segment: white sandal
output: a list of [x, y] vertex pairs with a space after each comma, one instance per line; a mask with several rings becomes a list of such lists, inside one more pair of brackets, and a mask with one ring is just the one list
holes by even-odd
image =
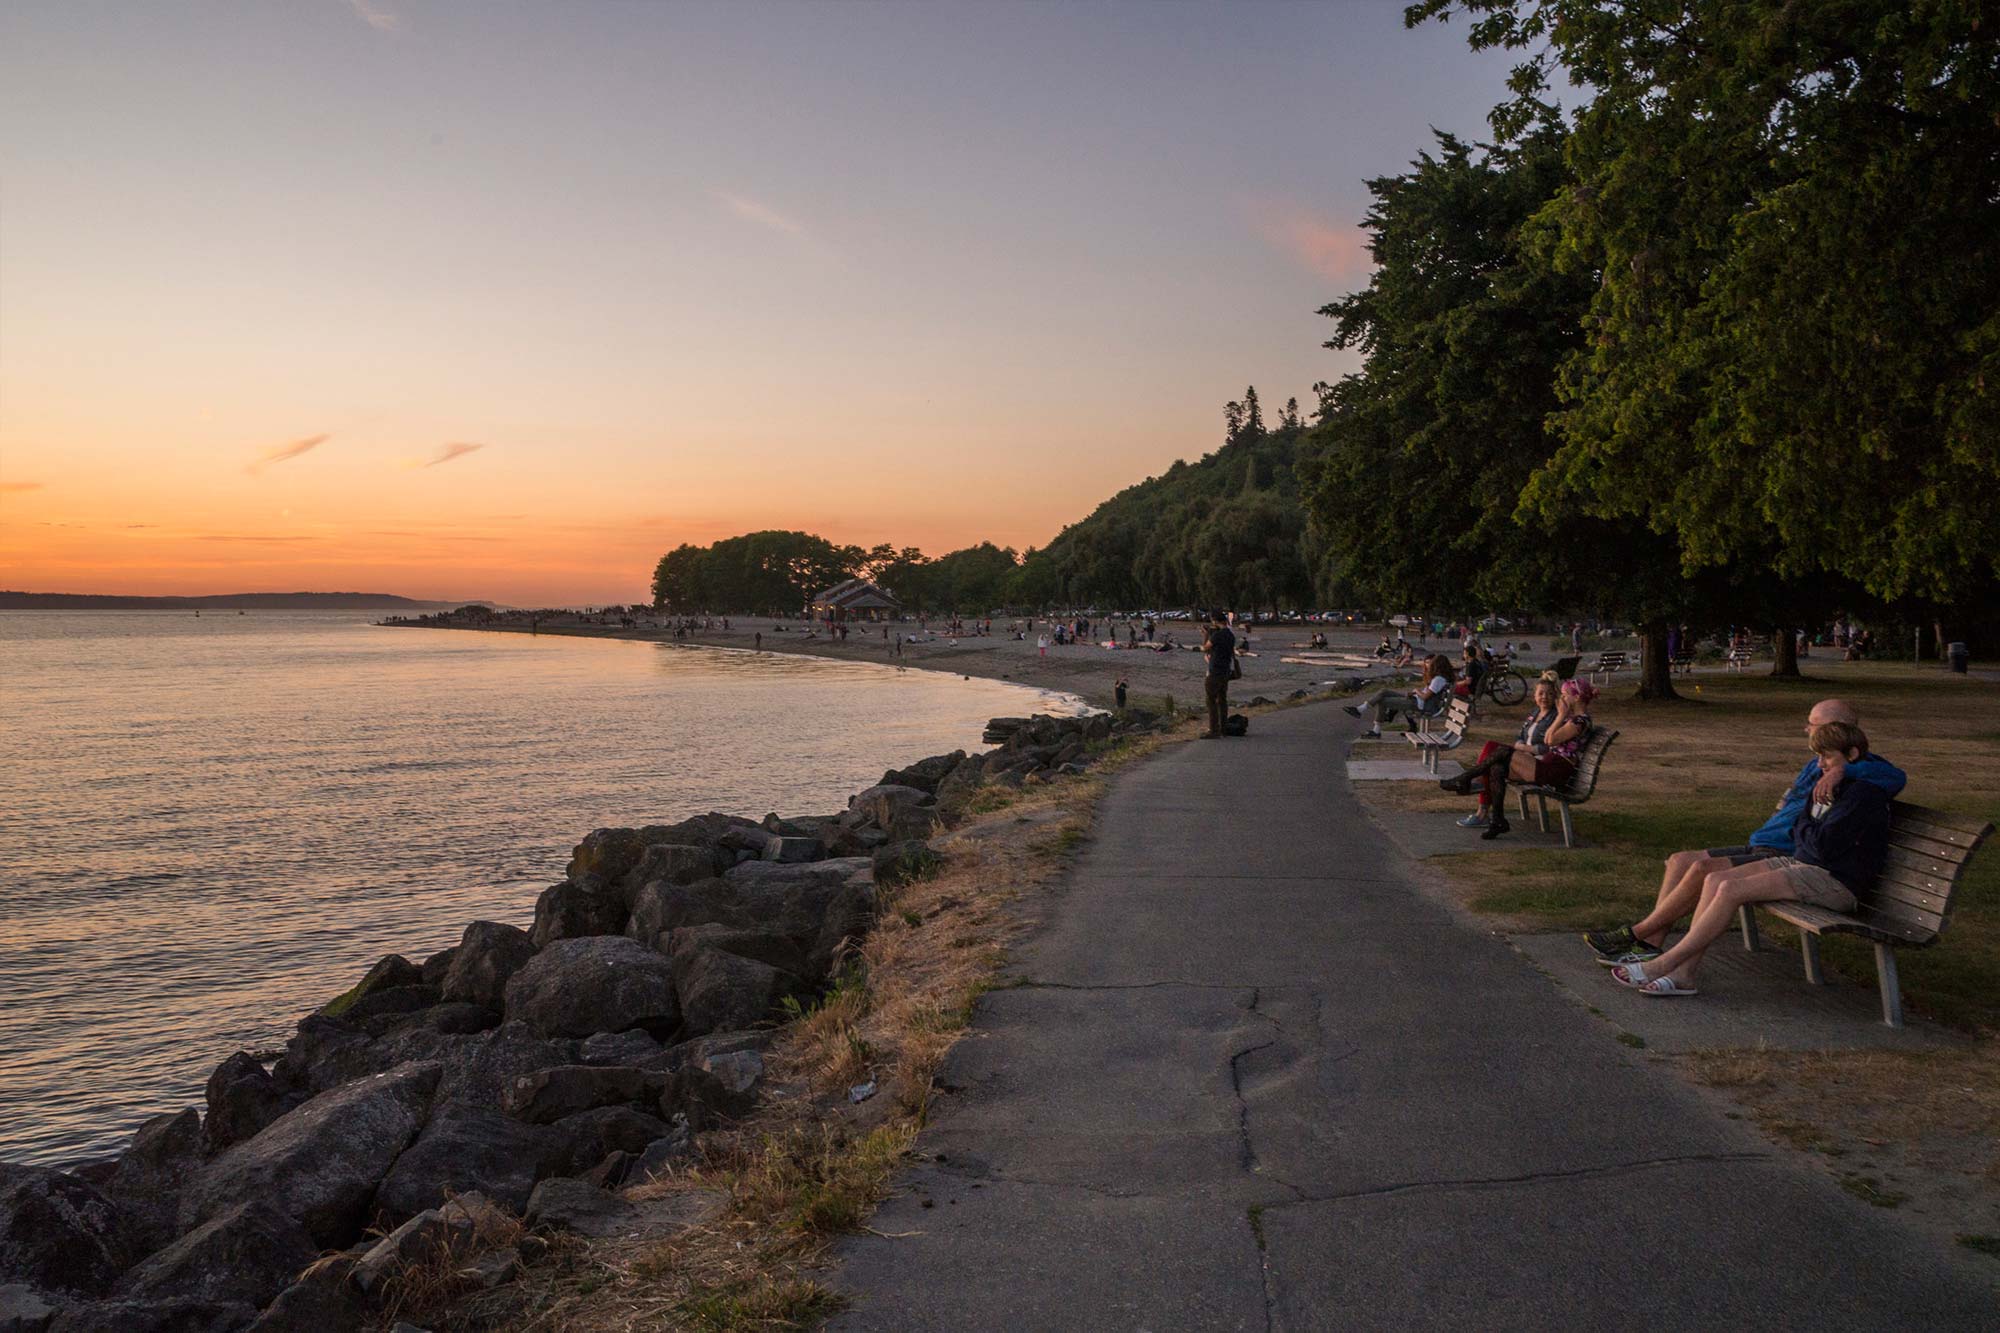
[[1691, 996], [1700, 994], [1698, 989], [1675, 981], [1671, 976], [1663, 976], [1645, 982], [1635, 987], [1640, 993], [1650, 996]]

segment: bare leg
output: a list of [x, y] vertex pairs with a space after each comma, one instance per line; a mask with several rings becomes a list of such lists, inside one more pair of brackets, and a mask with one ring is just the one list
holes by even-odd
[[1678, 852], [1667, 858], [1665, 872], [1654, 910], [1633, 927], [1633, 936], [1657, 948], [1663, 943], [1667, 931], [1683, 917], [1695, 910], [1705, 881], [1711, 874], [1730, 868], [1730, 862], [1722, 858], [1709, 858], [1704, 851]]
[[1783, 872], [1761, 867], [1755, 862], [1710, 873], [1705, 881], [1686, 935], [1652, 962], [1644, 965], [1647, 977], [1671, 976], [1678, 982], [1689, 982], [1710, 945], [1727, 930], [1738, 909], [1746, 903], [1794, 899], [1797, 894]]

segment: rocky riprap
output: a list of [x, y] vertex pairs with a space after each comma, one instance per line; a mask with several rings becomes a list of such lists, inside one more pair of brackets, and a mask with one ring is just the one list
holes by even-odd
[[780, 1005], [824, 992], [851, 943], [871, 926], [880, 890], [937, 865], [929, 840], [987, 783], [1018, 787], [1081, 771], [1115, 734], [1155, 726], [1155, 715], [1134, 709], [1120, 716], [995, 718], [988, 726], [989, 753], [939, 755], [888, 773], [834, 815], [780, 819], [708, 814], [671, 824], [593, 830], [575, 849], [564, 880], [540, 894], [529, 926], [473, 921], [456, 945], [417, 961], [394, 954], [379, 961], [351, 989], [304, 1019], [275, 1059], [237, 1051], [213, 1071], [203, 1105], [147, 1120], [120, 1157], [66, 1171], [0, 1164], [0, 1333], [230, 1333], [242, 1329], [336, 1333], [376, 1326], [400, 1273], [448, 1254], [467, 1290], [510, 1279], [542, 1230], [660, 1237], [708, 1218], [721, 1204], [709, 1195], [640, 1202], [621, 1193], [691, 1158], [697, 1135], [750, 1113], [764, 1088], [764, 1057]]

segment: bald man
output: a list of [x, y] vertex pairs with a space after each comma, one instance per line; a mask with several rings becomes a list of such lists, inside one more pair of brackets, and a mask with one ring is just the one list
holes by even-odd
[[[1606, 966], [1647, 961], [1658, 957], [1668, 930], [1697, 905], [1705, 878], [1712, 872], [1770, 857], [1789, 856], [1794, 852], [1792, 829], [1800, 810], [1810, 802], [1830, 802], [1844, 777], [1850, 776], [1882, 789], [1892, 799], [1907, 785], [1904, 771], [1872, 751], [1855, 763], [1824, 765], [1818, 755], [1809, 758], [1775, 807], [1772, 817], [1739, 846], [1676, 852], [1667, 858], [1654, 912], [1636, 924], [1587, 933], [1583, 936]], [[1859, 714], [1851, 702], [1838, 698], [1819, 701], [1809, 712], [1803, 728], [1808, 737], [1816, 726], [1837, 721], [1859, 726]]]

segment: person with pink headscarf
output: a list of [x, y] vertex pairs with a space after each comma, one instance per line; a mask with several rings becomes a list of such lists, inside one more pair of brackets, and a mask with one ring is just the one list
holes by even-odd
[[1480, 786], [1480, 810], [1460, 821], [1462, 826], [1483, 828], [1482, 839], [1493, 839], [1511, 830], [1505, 807], [1506, 784], [1510, 779], [1537, 785], [1556, 785], [1569, 780], [1592, 724], [1587, 708], [1598, 692], [1587, 680], [1558, 681], [1553, 672], [1545, 672], [1535, 685], [1535, 711], [1524, 722], [1514, 744], [1487, 743], [1477, 762], [1459, 775], [1441, 780], [1442, 788], [1463, 795]]

